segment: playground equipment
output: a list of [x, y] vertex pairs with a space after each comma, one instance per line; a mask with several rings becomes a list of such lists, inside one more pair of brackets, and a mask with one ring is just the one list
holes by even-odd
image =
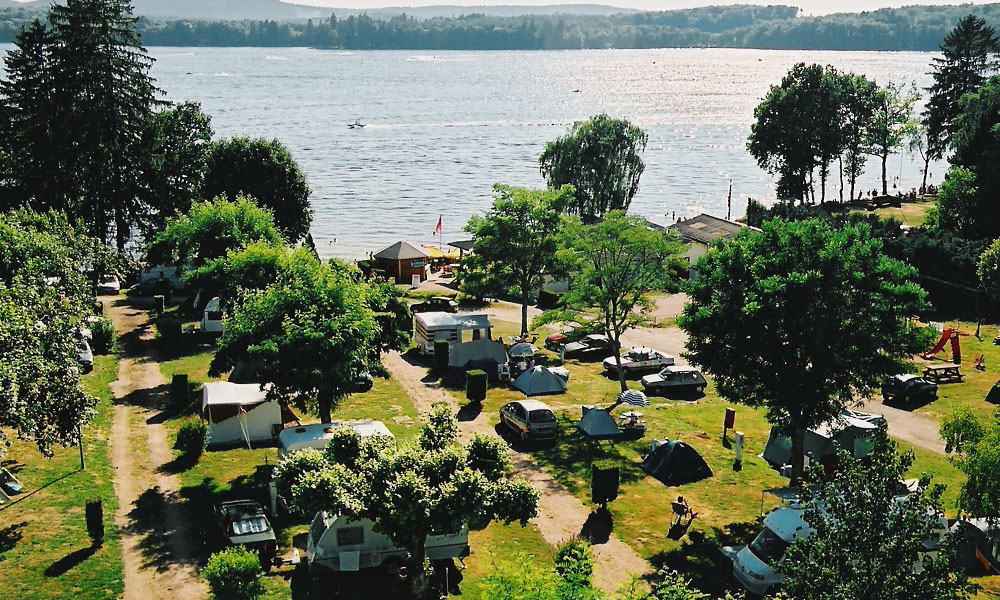
[[950, 341], [952, 354], [952, 363], [961, 364], [961, 352], [958, 331], [950, 328], [945, 328], [942, 332], [941, 337], [932, 349], [926, 353], [922, 355], [922, 359], [929, 360], [944, 349], [945, 345]]

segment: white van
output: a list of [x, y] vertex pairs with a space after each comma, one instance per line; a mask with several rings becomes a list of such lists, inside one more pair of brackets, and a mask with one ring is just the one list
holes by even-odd
[[[805, 506], [798, 503], [777, 508], [765, 517], [763, 524], [764, 528], [751, 543], [738, 552], [733, 563], [733, 573], [745, 589], [753, 595], [762, 596], [771, 592], [784, 581], [785, 576], [780, 569], [780, 564], [787, 550], [796, 540], [806, 538], [814, 531], [804, 520]], [[942, 534], [948, 529], [947, 519], [942, 514], [930, 514], [929, 519], [935, 520], [935, 526], [929, 538], [924, 541], [927, 556], [934, 555], [940, 543]], [[923, 567], [919, 560], [914, 566], [914, 572], [919, 573]], [[907, 496], [903, 495], [896, 498], [897, 502], [906, 502]]]
[[[307, 552], [309, 574], [318, 574], [323, 572], [354, 571], [365, 568], [381, 567], [390, 572], [397, 572], [409, 555], [406, 550], [395, 546], [387, 537], [373, 531], [369, 520], [355, 521], [343, 516], [333, 516], [322, 512], [317, 513], [309, 529]], [[454, 534], [428, 537], [426, 547], [427, 558], [431, 560], [463, 558], [469, 555], [468, 528], [464, 526], [459, 532]]]

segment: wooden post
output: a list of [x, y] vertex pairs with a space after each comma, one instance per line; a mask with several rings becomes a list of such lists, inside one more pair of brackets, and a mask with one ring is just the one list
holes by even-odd
[[80, 460], [80, 469], [81, 471], [85, 470], [85, 463], [83, 445], [82, 430], [82, 426], [78, 424], [78, 440]]

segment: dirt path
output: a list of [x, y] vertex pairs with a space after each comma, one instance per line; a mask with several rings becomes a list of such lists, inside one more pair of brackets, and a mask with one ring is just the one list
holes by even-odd
[[[567, 490], [528, 455], [510, 450], [511, 460], [516, 473], [530, 482], [541, 494], [537, 516], [533, 521], [546, 541], [554, 546], [580, 533], [591, 514], [591, 510]], [[595, 585], [606, 591], [615, 591], [629, 581], [631, 574], [644, 574], [651, 571], [651, 565], [612, 533], [607, 541], [593, 546], [595, 561]], [[385, 360], [387, 368], [413, 400], [420, 413], [426, 413], [436, 403], [445, 402], [458, 411], [458, 402], [434, 382], [426, 381], [426, 368], [408, 362], [398, 353], [390, 353]], [[481, 413], [473, 420], [459, 420], [462, 438], [467, 439], [476, 433], [497, 436], [496, 432], [485, 413]]]
[[116, 400], [112, 430], [112, 463], [115, 470], [114, 484], [119, 503], [119, 510], [115, 520], [122, 533], [125, 600], [144, 600], [155, 596], [161, 600], [205, 598], [206, 591], [188, 551], [187, 537], [181, 512], [178, 479], [162, 469], [173, 457], [159, 411], [166, 383], [159, 370], [150, 342], [154, 333], [145, 313], [117, 301], [106, 301], [106, 309], [119, 334], [124, 350], [119, 366], [118, 378], [111, 386]]

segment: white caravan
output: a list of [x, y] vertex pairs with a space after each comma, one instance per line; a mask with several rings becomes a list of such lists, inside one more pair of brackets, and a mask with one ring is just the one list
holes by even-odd
[[380, 421], [347, 421], [339, 422], [312, 424], [283, 430], [278, 434], [279, 446], [278, 455], [281, 457], [306, 448], [324, 450], [332, 437], [336, 428], [343, 427], [353, 429], [362, 437], [383, 436], [394, 440], [392, 432]]
[[[308, 567], [311, 574], [318, 574], [323, 572], [354, 571], [365, 568], [380, 567], [395, 573], [406, 561], [408, 554], [406, 550], [395, 546], [387, 537], [373, 531], [369, 520], [354, 521], [342, 516], [334, 516], [321, 511], [315, 517], [309, 529], [307, 552]], [[468, 528], [464, 526], [459, 532], [454, 534], [428, 537], [426, 547], [427, 558], [431, 560], [463, 558], [469, 555]]]

